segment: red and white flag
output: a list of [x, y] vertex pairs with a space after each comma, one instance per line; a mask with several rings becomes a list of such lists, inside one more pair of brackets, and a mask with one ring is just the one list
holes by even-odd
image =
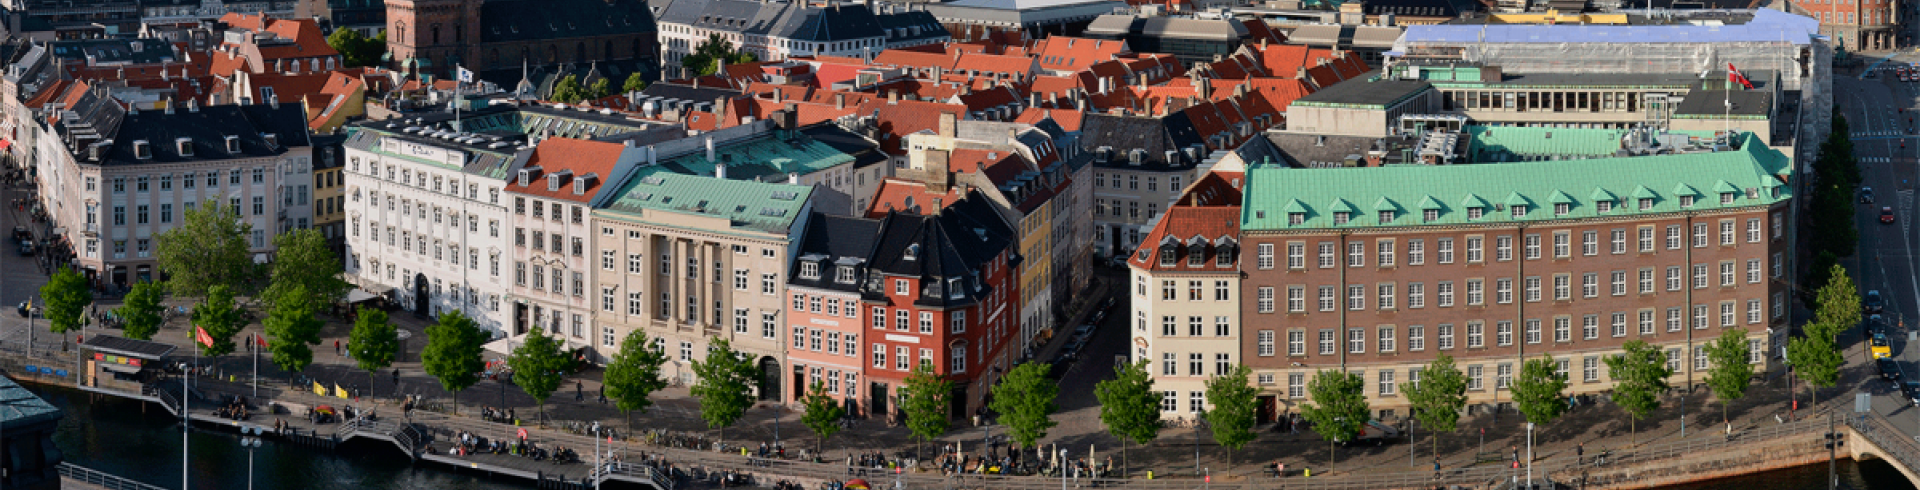
[[207, 333], [204, 327], [196, 326], [195, 329], [195, 340], [200, 343], [210, 348], [214, 342], [213, 338]]
[[1749, 90], [1753, 89], [1754, 87], [1750, 80], [1737, 70], [1730, 61], [1727, 65], [1728, 69], [1728, 81], [1732, 83], [1736, 83]]
[[264, 336], [262, 335], [260, 336], [256, 336], [254, 337], [259, 347], [264, 348], [269, 348], [268, 343], [264, 340]]

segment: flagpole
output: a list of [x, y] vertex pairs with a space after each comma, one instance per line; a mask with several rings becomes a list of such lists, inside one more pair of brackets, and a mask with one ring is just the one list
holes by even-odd
[[[259, 341], [256, 341], [255, 346], [250, 346], [253, 353], [253, 382], [252, 393], [254, 398], [258, 398], [258, 359], [261, 348], [258, 347]], [[260, 337], [254, 337], [257, 339], [264, 340]]]
[[[190, 430], [190, 416], [189, 412], [190, 394], [188, 386], [193, 376], [190, 369], [182, 379], [183, 388], [181, 414], [183, 418], [182, 445], [183, 475], [182, 473], [183, 490], [190, 489], [189, 482], [190, 468], [189, 463], [190, 447], [188, 437]], [[198, 367], [200, 344], [198, 337], [194, 341], [195, 348], [194, 367]]]

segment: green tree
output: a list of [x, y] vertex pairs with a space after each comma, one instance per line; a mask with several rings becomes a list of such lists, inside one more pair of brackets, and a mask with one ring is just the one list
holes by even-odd
[[1307, 386], [1310, 402], [1302, 405], [1301, 417], [1312, 424], [1314, 430], [1329, 442], [1330, 467], [1336, 466], [1335, 443], [1354, 440], [1360, 433], [1364, 424], [1370, 420], [1371, 412], [1364, 394], [1364, 379], [1357, 374], [1331, 369], [1319, 371]]
[[1713, 367], [1709, 371], [1706, 378], [1707, 383], [1723, 406], [1723, 422], [1730, 424], [1727, 413], [1729, 404], [1734, 400], [1742, 398], [1750, 384], [1754, 369], [1749, 360], [1749, 348], [1746, 329], [1731, 328], [1723, 331], [1720, 337], [1709, 343], [1706, 348], [1708, 357]]
[[840, 403], [831, 397], [821, 382], [815, 381], [809, 389], [804, 399], [805, 411], [802, 418], [803, 423], [815, 432], [817, 436], [815, 452], [817, 456], [828, 440], [841, 429], [840, 422], [845, 416], [845, 410]]
[[1613, 397], [1614, 403], [1621, 407], [1630, 417], [1630, 430], [1637, 446], [1637, 421], [1646, 417], [1662, 405], [1658, 397], [1670, 388], [1668, 380], [1673, 374], [1659, 348], [1639, 340], [1631, 340], [1622, 345], [1625, 353], [1604, 358], [1609, 370], [1609, 377], [1616, 382]]
[[[921, 444], [945, 434], [950, 428], [950, 420], [947, 415], [952, 383], [933, 372], [932, 364], [923, 362], [917, 365], [903, 381], [903, 399], [900, 403], [900, 408], [906, 418], [905, 422], [911, 433]], [[916, 455], [922, 447], [916, 444]]]
[[567, 75], [559, 82], [555, 86], [549, 98], [553, 101], [565, 104], [573, 104], [582, 100], [587, 97], [578, 79], [575, 75]]
[[644, 412], [653, 405], [650, 395], [667, 386], [666, 380], [662, 378], [662, 366], [669, 360], [662, 349], [652, 346], [644, 331], [636, 329], [623, 340], [620, 351], [607, 364], [602, 381], [608, 396], [615, 401], [615, 406], [625, 415], [631, 432], [633, 426], [631, 415], [636, 410]]
[[544, 403], [560, 386], [571, 361], [563, 350], [562, 344], [539, 328], [532, 328], [523, 339], [523, 344], [516, 348], [507, 361], [513, 372], [513, 382], [538, 402], [541, 423], [545, 424]]
[[[1255, 439], [1257, 435], [1253, 430], [1256, 421], [1257, 391], [1252, 384], [1250, 367], [1239, 365], [1229, 374], [1212, 376], [1206, 383], [1206, 398], [1214, 406], [1205, 413], [1214, 440], [1227, 450], [1227, 469], [1232, 467], [1233, 453]], [[1027, 365], [1040, 365], [1035, 362]]]
[[253, 259], [248, 242], [253, 230], [251, 221], [238, 219], [241, 210], [215, 199], [210, 199], [184, 212], [179, 225], [163, 232], [155, 238], [159, 266], [169, 277], [166, 284], [174, 295], [191, 297], [208, 296], [214, 285], [228, 286], [230, 296], [246, 290], [259, 270]]
[[362, 59], [362, 53], [368, 41], [363, 34], [353, 29], [339, 28], [327, 37], [327, 44], [341, 54], [343, 63], [349, 67], [367, 66], [366, 60]]
[[362, 44], [359, 57], [364, 64], [359, 66], [377, 66], [382, 64], [382, 60], [387, 51], [387, 34], [384, 30], [374, 37], [369, 39]]
[[1159, 407], [1161, 395], [1153, 389], [1154, 382], [1149, 372], [1150, 361], [1142, 360], [1132, 364], [1115, 367], [1115, 378], [1098, 382], [1095, 393], [1100, 406], [1099, 417], [1109, 433], [1123, 442], [1123, 476], [1129, 463], [1127, 443], [1143, 445], [1150, 443], [1157, 438], [1164, 424]]
[[165, 309], [161, 304], [164, 286], [151, 282], [136, 282], [125, 297], [122, 307], [115, 309], [115, 313], [124, 323], [123, 335], [130, 339], [141, 340], [151, 340], [152, 336], [158, 332], [163, 321], [161, 314]]
[[1807, 325], [1809, 333], [1818, 332], [1822, 336], [1832, 338], [1845, 330], [1861, 323], [1862, 319], [1860, 294], [1848, 272], [1844, 267], [1836, 264], [1829, 269], [1827, 282], [1818, 290], [1815, 320]]
[[731, 347], [729, 341], [715, 337], [704, 360], [693, 361], [692, 370], [698, 378], [690, 390], [691, 395], [700, 400], [701, 418], [706, 421], [709, 428], [718, 429], [723, 440], [724, 429], [734, 424], [754, 402], [753, 389], [758, 383], [760, 374], [751, 360]]
[[758, 60], [752, 53], [736, 51], [733, 44], [719, 34], [713, 34], [696, 48], [694, 52], [682, 58], [682, 65], [691, 76], [706, 76], [718, 73], [723, 65], [750, 63]]
[[1042, 363], [1023, 363], [1016, 366], [991, 389], [992, 397], [988, 407], [999, 415], [999, 421], [1008, 427], [1012, 439], [1022, 448], [1037, 448], [1037, 440], [1046, 436], [1047, 430], [1058, 425], [1050, 416], [1059, 409], [1055, 401], [1058, 394], [1058, 385], [1046, 376], [1050, 366]]
[[613, 94], [612, 82], [606, 78], [600, 78], [592, 83], [588, 91], [590, 94], [588, 98], [596, 100]]
[[308, 302], [319, 309], [340, 300], [353, 286], [341, 278], [341, 264], [330, 248], [325, 237], [317, 229], [307, 228], [279, 235], [274, 238], [276, 249], [270, 269], [270, 283], [261, 296], [270, 305], [275, 304], [296, 288], [303, 289], [309, 295]]
[[1568, 408], [1567, 397], [1565, 392], [1569, 383], [1565, 377], [1556, 372], [1556, 362], [1549, 356], [1544, 354], [1539, 358], [1525, 361], [1518, 376], [1511, 383], [1512, 398], [1529, 422], [1542, 425], [1552, 422]]
[[50, 330], [56, 334], [79, 329], [82, 324], [87, 307], [94, 302], [92, 290], [83, 276], [72, 269], [61, 268], [38, 290], [44, 306], [43, 314], [48, 320]]
[[1437, 433], [1456, 431], [1460, 414], [1466, 405], [1467, 379], [1457, 367], [1452, 357], [1443, 352], [1420, 373], [1420, 380], [1406, 389], [1412, 410], [1419, 422], [1428, 428], [1434, 447], [1434, 454], [1438, 455], [1437, 444]]
[[[349, 337], [352, 355], [358, 368], [366, 371], [369, 375], [368, 396], [372, 396], [376, 373], [390, 366], [395, 359], [399, 345], [398, 330], [388, 319], [384, 313], [379, 315], [358, 315]], [[318, 342], [317, 328], [313, 339]], [[398, 394], [396, 385], [396, 399]]]
[[1808, 385], [1813, 404], [1817, 404], [1819, 388], [1834, 386], [1838, 381], [1841, 367], [1845, 361], [1837, 346], [1830, 336], [1817, 334], [1815, 324], [1808, 324], [1806, 328], [1806, 336], [1791, 338], [1787, 347], [1788, 362], [1794, 374]]
[[[459, 392], [479, 382], [479, 374], [486, 368], [482, 359], [482, 349], [489, 336], [459, 309], [452, 309], [438, 316], [436, 323], [428, 326], [426, 331], [428, 343], [421, 353], [422, 368], [430, 375], [435, 377], [444, 389], [452, 394], [456, 411], [458, 406], [457, 396]], [[378, 314], [384, 319], [385, 313], [378, 310], [362, 310], [360, 315]]]
[[647, 87], [648, 83], [641, 72], [634, 72], [628, 76], [622, 87], [624, 92], [631, 92], [642, 91]]
[[214, 343], [204, 346], [201, 355], [216, 357], [233, 352], [235, 346], [232, 339], [244, 326], [245, 322], [241, 311], [235, 304], [232, 291], [227, 285], [215, 284], [208, 289], [206, 297], [192, 311], [192, 324], [205, 330]]
[[297, 285], [287, 290], [284, 299], [274, 304], [264, 322], [264, 331], [273, 340], [268, 344], [273, 356], [273, 362], [291, 375], [304, 370], [312, 362], [312, 352], [310, 346], [320, 342], [320, 334], [325, 323], [315, 316], [318, 306], [312, 302], [313, 296]]

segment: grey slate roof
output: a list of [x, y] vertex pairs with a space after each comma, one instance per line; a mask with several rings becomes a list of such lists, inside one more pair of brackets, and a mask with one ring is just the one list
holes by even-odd
[[82, 345], [99, 351], [151, 360], [157, 360], [162, 359], [176, 350], [176, 346], [169, 344], [137, 340], [107, 335], [93, 335], [88, 337]]
[[[110, 136], [114, 143], [103, 158], [103, 164], [118, 165], [153, 163], [169, 163], [269, 156], [284, 153], [290, 147], [306, 146], [308, 142], [303, 108], [298, 104], [284, 104], [277, 108], [261, 104], [249, 106], [226, 105], [203, 107], [194, 110], [178, 109], [172, 115], [159, 111], [130, 112]], [[152, 158], [142, 159], [135, 155], [136, 141], [146, 141]], [[230, 136], [238, 138], [239, 152], [229, 152], [224, 139]], [[176, 141], [187, 138], [193, 151], [189, 154], [180, 152]], [[268, 144], [264, 134], [274, 134], [278, 144]]]
[[129, 63], [136, 64], [159, 63], [166, 61], [176, 61], [171, 44], [163, 40], [155, 39], [94, 39], [88, 40], [56, 41], [51, 44], [55, 56], [68, 60], [86, 61], [91, 56], [94, 62], [99, 64], [112, 63]]
[[[951, 36], [930, 12], [915, 10], [876, 15], [881, 27], [887, 30], [888, 39], [893, 42], [914, 40], [933, 39], [945, 39]], [[906, 29], [903, 33], [895, 30], [916, 26], [921, 27], [917, 36], [911, 29]]]
[[[924, 280], [922, 294], [916, 305], [932, 307], [958, 307], [973, 303], [994, 291], [981, 282], [976, 272], [1013, 244], [1011, 227], [994, 210], [980, 190], [973, 190], [963, 199], [948, 206], [937, 215], [929, 216], [911, 213], [892, 212], [883, 218], [869, 267], [890, 275], [914, 277]], [[956, 299], [944, 289], [948, 278], [962, 278], [962, 296]]]
[[[815, 211], [807, 223], [798, 253], [790, 270], [789, 283], [793, 285], [851, 292], [858, 292], [863, 281], [857, 280], [852, 285], [836, 282], [836, 266], [843, 264], [854, 265], [856, 278], [864, 278], [869, 258], [874, 251], [875, 240], [882, 224], [881, 220], [831, 215]], [[821, 261], [819, 278], [814, 279], [804, 279], [798, 273], [802, 259]]]
[[884, 36], [879, 19], [865, 4], [851, 4], [825, 8], [816, 8], [793, 2], [764, 2], [744, 0], [653, 0], [652, 7], [660, 10], [659, 21], [707, 29], [786, 38], [815, 42], [827, 42], [879, 37]]
[[491, 0], [481, 3], [481, 43], [514, 41], [562, 39], [655, 32], [654, 17], [643, 0]]
[[[1164, 170], [1189, 167], [1196, 163], [1182, 151], [1176, 153], [1172, 161], [1167, 160], [1165, 151], [1182, 150], [1194, 144], [1203, 144], [1204, 140], [1197, 137], [1184, 113], [1176, 112], [1163, 117], [1122, 116], [1092, 113], [1083, 116], [1080, 143], [1083, 151], [1096, 154], [1094, 161], [1095, 165], [1118, 166], [1132, 166], [1129, 154], [1135, 150], [1143, 150], [1141, 169], [1146, 170]], [[1110, 148], [1110, 152], [1103, 158], [1097, 154], [1102, 147]]]

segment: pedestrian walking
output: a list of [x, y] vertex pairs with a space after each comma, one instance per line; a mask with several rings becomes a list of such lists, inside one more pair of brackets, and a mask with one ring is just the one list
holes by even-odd
[[576, 383], [576, 402], [582, 402], [584, 399], [583, 387], [583, 383], [577, 380]]
[[598, 389], [598, 400], [600, 404], [605, 405], [607, 401], [604, 384], [601, 384]]
[[341, 344], [339, 340], [335, 340], [334, 345], [336, 352], [336, 356], [341, 355]]
[[1580, 443], [1576, 448], [1576, 464], [1584, 464], [1584, 443]]

